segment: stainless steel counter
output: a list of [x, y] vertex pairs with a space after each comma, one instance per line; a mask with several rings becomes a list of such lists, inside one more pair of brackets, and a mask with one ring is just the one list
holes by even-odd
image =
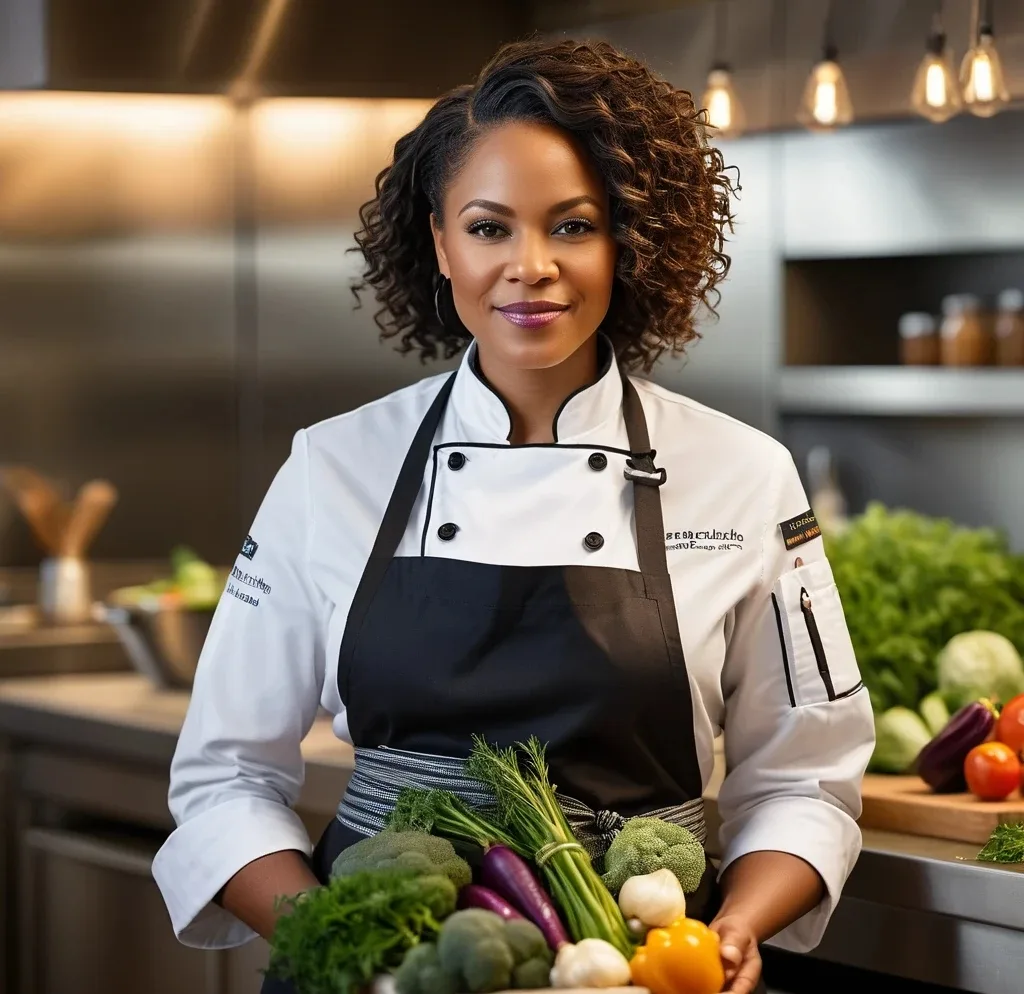
[[[1020, 994], [1024, 986], [1017, 964], [1024, 962], [1024, 868], [978, 864], [974, 845], [869, 830], [864, 832], [864, 849], [822, 944], [813, 954], [821, 959], [988, 994]], [[43, 750], [24, 775], [54, 785], [63, 778], [65, 790], [80, 793], [103, 789], [99, 773], [89, 778], [87, 761], [115, 760], [131, 768], [141, 766], [166, 771], [188, 702], [187, 694], [155, 690], [142, 677], [128, 673], [0, 681], [0, 738], [34, 744]], [[303, 745], [307, 778], [298, 807], [314, 821], [330, 817], [352, 766], [352, 749], [334, 738], [327, 718], [318, 719]], [[719, 767], [706, 797], [712, 839], [718, 822], [715, 798], [723, 771]], [[155, 820], [171, 827], [161, 794], [154, 792], [149, 802]], [[61, 763], [71, 754], [77, 761], [75, 777]], [[112, 787], [121, 793], [134, 789], [128, 779]]]

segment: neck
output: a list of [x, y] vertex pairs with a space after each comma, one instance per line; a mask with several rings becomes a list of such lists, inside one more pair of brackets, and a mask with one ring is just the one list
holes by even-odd
[[510, 438], [511, 444], [549, 443], [554, 441], [554, 419], [561, 405], [570, 394], [595, 382], [597, 378], [598, 364], [597, 336], [595, 334], [570, 356], [558, 365], [543, 369], [524, 369], [508, 365], [497, 360], [478, 344], [477, 355], [481, 372], [491, 387], [504, 401], [510, 412], [512, 420], [512, 432]]

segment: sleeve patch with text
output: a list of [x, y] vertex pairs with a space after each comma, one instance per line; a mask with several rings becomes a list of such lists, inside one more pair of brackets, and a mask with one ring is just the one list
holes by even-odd
[[810, 509], [796, 517], [780, 523], [780, 527], [786, 548], [790, 550], [821, 536], [821, 529], [812, 510]]

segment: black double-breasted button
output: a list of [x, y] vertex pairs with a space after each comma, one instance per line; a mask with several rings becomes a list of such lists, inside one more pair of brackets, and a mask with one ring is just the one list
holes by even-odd
[[439, 526], [437, 534], [442, 541], [449, 541], [454, 538], [458, 530], [458, 526], [450, 521]]
[[602, 548], [604, 544], [604, 538], [599, 532], [591, 532], [586, 535], [583, 541], [585, 547], [590, 551], [596, 551]]
[[595, 471], [602, 471], [607, 467], [608, 461], [606, 455], [600, 452], [596, 452], [589, 455], [588, 463], [591, 469]]
[[460, 470], [465, 466], [466, 458], [462, 452], [455, 451], [450, 454], [447, 461], [449, 469], [456, 471]]

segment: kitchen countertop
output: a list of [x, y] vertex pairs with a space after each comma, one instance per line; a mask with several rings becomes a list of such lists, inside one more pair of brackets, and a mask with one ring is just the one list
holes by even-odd
[[[136, 673], [70, 675], [0, 681], [0, 736], [152, 765], [169, 765], [189, 699], [187, 692], [158, 690]], [[998, 930], [1012, 930], [1024, 941], [1024, 867], [976, 863], [977, 846], [902, 834], [865, 830], [863, 853], [845, 889], [841, 907], [877, 916], [877, 909], [949, 917]], [[302, 803], [318, 811], [331, 812], [353, 762], [352, 748], [334, 738], [328, 717], [320, 717], [301, 746], [307, 764]], [[718, 821], [715, 798], [722, 773], [720, 763], [707, 795], [711, 839], [716, 837]]]
[[[114, 754], [123, 759], [170, 763], [189, 702], [189, 692], [159, 689], [135, 672], [104, 674], [77, 674], [0, 681], [0, 734], [61, 746], [71, 746], [102, 754]], [[306, 762], [340, 770], [351, 770], [353, 759], [352, 748], [334, 737], [329, 717], [319, 717], [301, 746]]]

